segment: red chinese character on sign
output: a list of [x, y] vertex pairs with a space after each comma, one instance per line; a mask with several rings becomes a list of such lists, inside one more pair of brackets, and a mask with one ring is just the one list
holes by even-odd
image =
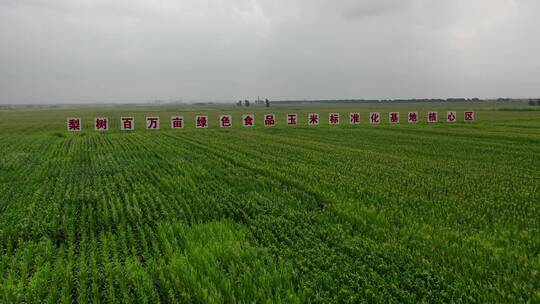
[[379, 124], [380, 122], [380, 113], [376, 112], [371, 112], [370, 115], [370, 124]]
[[433, 122], [437, 122], [438, 120], [438, 113], [436, 112], [428, 112], [428, 122], [432, 123]]
[[134, 121], [133, 117], [121, 117], [121, 130], [134, 130]]
[[340, 117], [339, 113], [329, 113], [329, 124], [332, 125], [338, 125], [340, 122]]
[[400, 122], [399, 113], [400, 112], [390, 112], [389, 115], [389, 122], [395, 124]]
[[267, 126], [274, 126], [275, 124], [275, 115], [273, 114], [265, 114], [264, 125]]
[[475, 117], [474, 112], [472, 111], [466, 111], [464, 114], [464, 120], [465, 122], [469, 122], [474, 121]]
[[243, 126], [245, 127], [253, 127], [254, 125], [254, 114], [246, 114], [242, 116]]
[[98, 117], [100, 118], [95, 118], [95, 130], [98, 131], [107, 131], [109, 128], [108, 122], [108, 118]]
[[223, 128], [228, 128], [232, 127], [232, 116], [230, 115], [224, 115], [220, 116], [220, 127]]
[[67, 121], [67, 130], [76, 132], [81, 131], [82, 128], [81, 123], [81, 119], [79, 118], [68, 118]]
[[350, 121], [349, 119], [350, 124], [360, 124], [360, 113], [350, 113]]
[[171, 117], [171, 128], [174, 129], [180, 129], [184, 128], [184, 120], [183, 116], [175, 116]]
[[409, 112], [408, 115], [408, 122], [410, 123], [414, 123], [418, 122], [418, 112]]
[[159, 123], [159, 117], [147, 117], [146, 120], [146, 125], [147, 129], [154, 130], [156, 130], [160, 128]]
[[297, 124], [297, 114], [287, 114], [287, 125], [292, 126], [298, 125]]
[[454, 111], [451, 111], [447, 112], [447, 122], [453, 123], [456, 122], [457, 118], [456, 112]]
[[308, 116], [308, 124], [314, 126], [319, 125], [319, 114], [317, 113], [310, 113]]
[[196, 128], [208, 128], [208, 117], [203, 115], [200, 115], [196, 116]]

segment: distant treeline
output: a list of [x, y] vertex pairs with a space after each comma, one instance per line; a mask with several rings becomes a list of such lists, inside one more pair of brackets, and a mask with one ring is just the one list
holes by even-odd
[[[352, 103], [350, 104], [359, 103], [371, 103], [392, 102], [394, 103], [398, 102], [402, 103], [421, 102], [481, 102], [486, 100], [475, 98], [448, 98], [446, 99], [379, 99], [348, 99], [326, 100], [288, 100], [272, 101], [272, 103], [288, 104], [307, 103]], [[499, 98], [494, 101], [521, 101], [521, 99]], [[493, 99], [490, 99], [491, 102]]]
[[[343, 99], [301, 100], [279, 100], [257, 99], [252, 102], [256, 105], [262, 105], [268, 107], [272, 104], [313, 104], [336, 103], [348, 104], [365, 103], [401, 103], [436, 102], [440, 103], [449, 102], [482, 102], [486, 101], [509, 102], [527, 102], [531, 105], [540, 105], [540, 98], [529, 99], [505, 98], [488, 99], [472, 98], [460, 98], [432, 99], [426, 98], [424, 99]], [[35, 108], [50, 108], [73, 107], [118, 106], [144, 106], [167, 105], [189, 105], [200, 106], [219, 105], [219, 102], [207, 102], [181, 103], [166, 103], [168, 102], [158, 103], [153, 102], [151, 103], [123, 103], [117, 104], [113, 103], [103, 104], [20, 104], [0, 104], [0, 109]], [[235, 105], [249, 107], [250, 105], [250, 100], [239, 100]]]
[[540, 106], [540, 99], [529, 99], [529, 105], [533, 106], [535, 105]]

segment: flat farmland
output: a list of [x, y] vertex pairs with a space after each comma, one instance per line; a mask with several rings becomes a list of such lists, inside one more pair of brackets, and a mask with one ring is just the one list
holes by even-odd
[[[40, 303], [138, 303], [369, 302], [540, 302], [540, 110], [525, 103], [485, 103], [463, 104], [430, 104], [302, 105], [242, 108], [222, 106], [178, 107], [91, 107], [0, 110], [0, 303]], [[82, 117], [83, 132], [67, 133], [66, 117]], [[109, 117], [111, 124], [108, 133], [93, 130], [93, 117]], [[120, 116], [134, 116], [136, 131], [120, 132]], [[161, 130], [144, 130], [145, 116], [161, 116]], [[187, 125], [181, 130], [170, 130], [169, 119], [171, 115], [183, 115]], [[222, 114], [233, 114], [233, 128], [220, 130], [217, 117]], [[194, 116], [200, 114], [210, 116], [209, 129], [195, 129]], [[255, 113], [255, 128], [242, 128], [240, 118], [242, 114]], [[276, 127], [262, 127], [263, 113], [277, 114]], [[321, 113], [321, 124], [316, 127], [306, 125], [307, 113]], [[343, 118], [340, 126], [328, 126], [328, 112], [339, 112]], [[368, 113], [379, 110], [384, 118], [380, 125], [369, 125]], [[287, 112], [299, 114], [299, 126], [289, 127], [284, 123]], [[407, 111], [420, 111], [421, 122], [413, 124], [406, 123]], [[361, 112], [361, 125], [348, 125], [349, 112]], [[428, 111], [439, 111], [440, 123], [427, 123], [425, 116]], [[401, 124], [388, 124], [389, 111], [400, 111]], [[476, 122], [463, 123], [464, 110], [475, 110]], [[446, 111], [458, 112], [458, 123], [445, 123]]]

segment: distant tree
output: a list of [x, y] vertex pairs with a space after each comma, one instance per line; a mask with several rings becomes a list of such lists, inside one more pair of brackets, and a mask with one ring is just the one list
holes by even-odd
[[270, 102], [266, 97], [265, 101], [266, 107], [270, 107]]
[[540, 99], [537, 99], [536, 102], [539, 107], [540, 105]]
[[237, 106], [241, 107], [242, 105], [242, 100], [240, 100], [237, 102]]
[[530, 106], [534, 106], [536, 103], [537, 102], [533, 99], [529, 99], [528, 105], [529, 104]]
[[244, 102], [244, 106], [247, 107], [251, 106], [250, 105], [250, 101], [246, 99]]

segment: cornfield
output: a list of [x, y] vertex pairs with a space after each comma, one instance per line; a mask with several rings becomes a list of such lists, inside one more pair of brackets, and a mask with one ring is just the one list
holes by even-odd
[[[243, 128], [238, 124], [229, 129], [211, 128], [150, 131], [121, 132], [118, 124], [121, 116], [131, 116], [142, 122], [146, 116], [185, 116], [186, 123], [203, 113], [215, 122], [222, 113], [242, 117], [242, 109], [202, 107], [198, 108], [132, 107], [32, 109], [0, 110], [0, 303], [59, 303], [138, 303], [369, 302], [540, 302], [540, 111], [525, 111], [526, 105], [485, 103], [472, 105], [478, 116], [477, 122], [399, 124], [370, 126], [365, 119], [370, 111], [387, 111], [471, 110], [471, 105], [450, 104], [436, 105], [419, 104], [358, 106], [278, 107], [270, 109], [278, 115], [320, 113], [323, 119], [329, 112], [361, 112], [363, 121], [358, 125], [328, 126], [323, 120], [319, 127], [299, 126], [292, 128], [285, 126]], [[95, 117], [110, 117], [111, 131], [95, 132], [88, 126], [78, 133], [66, 132], [65, 117], [80, 117], [89, 122]], [[251, 108], [245, 111], [262, 115], [267, 109]]]

